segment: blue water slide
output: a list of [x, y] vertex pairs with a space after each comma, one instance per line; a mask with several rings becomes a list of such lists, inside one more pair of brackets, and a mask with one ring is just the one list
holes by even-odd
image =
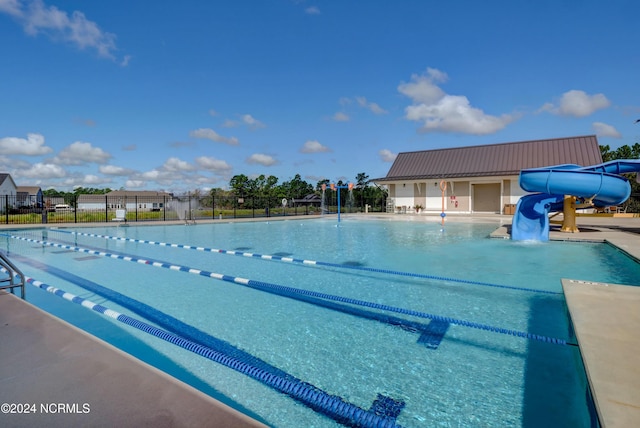
[[549, 238], [549, 220], [548, 213], [551, 211], [556, 211], [562, 208], [564, 195], [553, 195], [542, 193], [523, 196], [518, 202], [513, 219], [511, 231], [511, 240], [526, 240], [547, 241]]
[[534, 194], [523, 196], [517, 204], [512, 225], [511, 237], [515, 240], [532, 240], [547, 241], [549, 237], [549, 212], [562, 210], [563, 206], [564, 195], [570, 195], [590, 200], [596, 206], [602, 207], [610, 205], [617, 205], [627, 200], [631, 192], [631, 187], [627, 179], [619, 174], [636, 172], [640, 170], [640, 160], [617, 160], [587, 167], [571, 164], [559, 165], [541, 168], [522, 170], [520, 174], [519, 182], [522, 189], [529, 192], [539, 192]]

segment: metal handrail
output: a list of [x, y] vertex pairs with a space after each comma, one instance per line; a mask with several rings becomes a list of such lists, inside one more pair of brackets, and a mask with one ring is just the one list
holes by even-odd
[[[14, 293], [14, 288], [21, 288], [21, 298], [25, 300], [25, 277], [23, 273], [10, 261], [4, 253], [0, 251], [0, 265], [7, 274], [9, 278], [4, 278], [0, 280], [0, 290], [9, 289], [13, 295]], [[19, 278], [19, 282], [15, 281]]]

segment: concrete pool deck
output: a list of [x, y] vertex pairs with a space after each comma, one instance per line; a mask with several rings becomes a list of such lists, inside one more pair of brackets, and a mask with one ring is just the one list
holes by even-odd
[[[149, 365], [20, 299], [17, 295], [0, 292], [0, 403], [3, 407], [0, 416], [0, 427], [62, 427], [81, 426], [104, 427], [122, 426], [151, 427], [201, 427], [258, 428], [264, 425]], [[7, 408], [5, 403], [16, 406]]]
[[[48, 314], [13, 295], [0, 293], [0, 357], [4, 363], [0, 366], [0, 403], [36, 404], [37, 414], [0, 414], [0, 427], [68, 426], [138, 426], [259, 427], [264, 425], [98, 339]], [[585, 278], [563, 279], [562, 283], [601, 424], [605, 427], [640, 426], [640, 365], [636, 361], [640, 351], [640, 288], [607, 284], [590, 283], [587, 272]], [[640, 218], [578, 217], [579, 233], [564, 233], [554, 230], [550, 233], [551, 240], [607, 242], [640, 261]], [[451, 215], [446, 221], [489, 221], [504, 224], [491, 234], [493, 238], [508, 238], [511, 216], [489, 215]], [[391, 215], [369, 214], [367, 218], [379, 217], [394, 220], [440, 222], [438, 215]], [[61, 403], [67, 406], [55, 414], [42, 412], [41, 405], [55, 407]], [[97, 226], [114, 225], [108, 224], [54, 225], [58, 227]], [[14, 224], [0, 229], [17, 229]], [[89, 413], [83, 406], [89, 404]]]

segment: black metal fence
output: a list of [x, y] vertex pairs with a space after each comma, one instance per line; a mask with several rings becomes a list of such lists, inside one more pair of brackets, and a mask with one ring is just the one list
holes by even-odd
[[[75, 195], [60, 197], [44, 197], [42, 201], [26, 205], [18, 200], [15, 195], [0, 195], [0, 224], [37, 224], [109, 222], [117, 220], [118, 211], [124, 210], [127, 222], [177, 221], [220, 220], [224, 219], [297, 216], [303, 215], [338, 214], [337, 197], [335, 192], [327, 192], [319, 202], [305, 203], [298, 200], [274, 197], [250, 197], [226, 196], [222, 197], [185, 195], [179, 196], [137, 196]], [[341, 213], [384, 212], [384, 200], [380, 198], [370, 200], [364, 199], [356, 201], [351, 197], [343, 195], [341, 202]]]

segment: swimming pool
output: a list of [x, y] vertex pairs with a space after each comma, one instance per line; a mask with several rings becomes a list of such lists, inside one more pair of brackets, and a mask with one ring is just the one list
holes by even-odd
[[[175, 330], [287, 382], [300, 382], [299, 389], [310, 389], [320, 404], [292, 398], [245, 370], [235, 370], [139, 330], [30, 286], [27, 300], [187, 382], [197, 388], [275, 427], [338, 426], [326, 413], [324, 395], [405, 427], [519, 425], [590, 426], [591, 416], [585, 375], [568, 319], [560, 283], [562, 277], [617, 283], [632, 283], [640, 274], [640, 266], [607, 244], [531, 243], [486, 239], [497, 223], [448, 223], [444, 233], [436, 221], [403, 222], [344, 219], [338, 228], [335, 219], [293, 220], [272, 222], [4, 231], [0, 238], [1, 246], [26, 275], [159, 328]], [[190, 248], [165, 244], [189, 244]], [[508, 333], [525, 333], [525, 338]]]

